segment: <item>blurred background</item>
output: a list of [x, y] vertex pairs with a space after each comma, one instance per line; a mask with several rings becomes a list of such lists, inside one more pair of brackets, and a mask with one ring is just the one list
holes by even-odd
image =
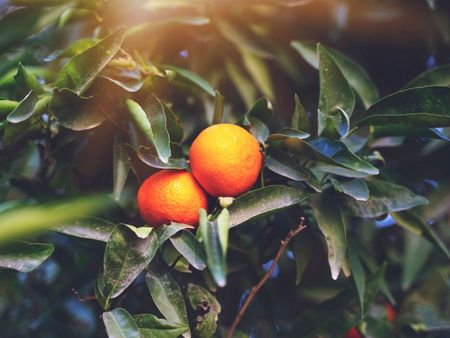
[[[32, 68], [49, 83], [61, 65], [59, 57], [63, 51], [79, 38], [94, 38], [123, 24], [127, 29], [124, 49], [137, 60], [141, 55], [150, 74], [157, 71], [157, 65], [172, 65], [188, 69], [206, 79], [224, 95], [226, 119], [241, 117], [257, 98], [265, 95], [273, 103], [277, 118], [272, 123], [273, 128], [287, 124], [294, 109], [294, 93], [298, 94], [308, 112], [316, 110], [319, 93], [318, 73], [290, 45], [295, 40], [318, 42], [336, 49], [360, 63], [376, 84], [382, 96], [396, 91], [424, 70], [450, 62], [450, 2], [445, 0], [283, 0], [164, 1], [138, 0], [80, 1], [81, 8], [74, 8], [68, 0], [57, 6], [37, 7], [20, 7], [27, 0], [0, 1], [0, 96], [11, 99], [12, 77], [19, 61]], [[56, 244], [55, 254], [38, 269], [28, 274], [0, 270], [0, 337], [104, 337], [105, 333], [100, 319], [101, 309], [92, 298], [94, 281], [103, 258], [103, 244], [69, 238], [52, 232], [39, 238]], [[0, 149], [0, 201], [14, 201], [111, 190], [111, 125], [107, 123], [92, 132], [85, 132], [66, 148], [62, 142], [58, 155], [68, 165], [55, 174], [50, 186], [42, 186], [40, 179], [42, 163], [38, 163], [35, 144], [18, 155], [12, 150]], [[393, 221], [389, 218], [376, 222], [380, 229], [376, 234], [362, 225], [362, 238], [374, 235], [374, 247], [379, 249], [378, 261], [390, 260], [389, 277], [395, 294], [405, 307], [420, 308], [415, 313], [431, 322], [450, 314], [449, 266], [439, 266], [443, 269], [432, 270], [431, 248], [421, 239], [405, 236], [402, 230], [392, 227]], [[447, 242], [450, 238], [448, 227], [450, 200], [450, 146], [446, 142], [411, 138], [388, 137], [376, 146], [390, 165], [384, 169], [400, 183], [405, 183], [419, 193], [428, 195], [433, 203], [426, 209], [427, 216], [434, 221]], [[276, 321], [290, 320], [288, 313], [294, 313], [308, 302], [336, 292], [336, 287], [330, 284], [314, 287], [316, 279], [326, 280], [328, 272], [324, 252], [317, 252], [317, 264], [309, 267], [301, 290], [294, 288], [295, 266], [288, 254], [282, 262], [283, 266], [269, 283], [275, 283], [284, 294], [265, 294], [254, 315], [260, 317], [250, 329], [251, 337], [274, 337], [277, 331]], [[212, 102], [190, 94], [189, 89], [160, 86], [158, 95], [172, 102], [189, 131], [185, 138], [188, 142], [210, 117]], [[154, 310], [147, 307], [152, 303], [141, 279], [118, 301], [135, 313]], [[416, 285], [402, 278], [401, 256], [417, 254], [420, 258], [413, 264], [422, 277]], [[223, 305], [224, 322], [230, 322], [240, 298], [218, 293]], [[230, 288], [244, 292], [249, 284], [236, 278], [230, 281]], [[304, 303], [289, 304], [289, 296], [302, 293]], [[122, 74], [126, 81], [131, 82], [134, 75], [131, 67]], [[275, 298], [284, 306], [271, 308]], [[121, 219], [122, 215], [109, 215], [113, 218]], [[10, 157], [18, 160], [9, 164]], [[123, 55], [124, 64], [130, 61]]]

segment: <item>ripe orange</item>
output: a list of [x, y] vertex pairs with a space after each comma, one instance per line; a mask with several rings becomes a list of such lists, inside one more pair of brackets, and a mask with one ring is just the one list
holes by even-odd
[[262, 156], [257, 140], [246, 130], [238, 126], [231, 124], [217, 124], [207, 128], [200, 133], [194, 141], [190, 149], [190, 162], [193, 175], [204, 189], [213, 196], [218, 197], [234, 197], [243, 193], [250, 189], [256, 181], [262, 165]]
[[182, 223], [192, 225], [197, 224], [199, 217], [198, 208], [207, 208], [207, 198], [205, 193], [189, 172], [176, 170], [162, 170], [148, 177], [142, 184], [138, 191], [137, 200], [139, 211], [143, 219], [151, 226], [156, 226], [173, 222]]

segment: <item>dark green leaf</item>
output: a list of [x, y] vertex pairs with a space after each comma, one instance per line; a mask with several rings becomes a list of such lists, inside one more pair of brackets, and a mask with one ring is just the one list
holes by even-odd
[[217, 329], [217, 325], [218, 317], [221, 311], [221, 306], [214, 296], [206, 289], [196, 284], [189, 283], [187, 287], [187, 296], [191, 306], [196, 313], [201, 313], [195, 317], [196, 323], [193, 332], [197, 338], [209, 338], [213, 336]]
[[125, 148], [125, 145], [122, 134], [116, 134], [114, 138], [113, 151], [113, 195], [115, 200], [119, 201], [121, 194], [126, 182], [130, 168], [129, 162]]
[[183, 126], [182, 126], [180, 118], [178, 116], [167, 104], [160, 100], [160, 102], [162, 105], [164, 109], [165, 117], [166, 115], [167, 128], [170, 138], [171, 142], [181, 142], [183, 138], [184, 133]]
[[320, 88], [320, 93], [318, 113], [318, 134], [333, 138], [339, 138], [346, 135], [349, 129], [349, 118], [353, 111], [355, 104], [355, 97], [352, 89], [331, 55], [322, 45], [318, 44], [317, 49], [319, 60]]
[[410, 288], [427, 261], [432, 250], [432, 245], [423, 238], [411, 233], [406, 233], [405, 239], [403, 259], [402, 265], [401, 284], [402, 290], [406, 290]]
[[29, 272], [33, 270], [43, 263], [47, 258], [51, 256], [54, 251], [54, 246], [51, 244], [47, 244], [19, 242], [14, 242], [0, 248], [0, 268], [13, 269], [22, 272]]
[[288, 158], [277, 157], [275, 158], [271, 156], [266, 158], [265, 164], [267, 168], [274, 172], [278, 174], [296, 181], [307, 181], [312, 179], [312, 173], [306, 168], [296, 163], [295, 161]]
[[[353, 89], [360, 97], [365, 107], [367, 108], [377, 100], [379, 96], [378, 90], [364, 69], [356, 62], [334, 49], [327, 47], [326, 49], [333, 58], [337, 65], [348, 82]], [[316, 46], [312, 43], [297, 41], [292, 41], [291, 45], [310, 65], [319, 70], [319, 60], [316, 51]]]
[[222, 245], [219, 235], [219, 223], [216, 221], [208, 221], [207, 214], [203, 208], [199, 210], [200, 215], [198, 233], [203, 242], [207, 258], [206, 262], [210, 272], [214, 280], [218, 286], [223, 287], [226, 285], [226, 258], [223, 252]]
[[273, 185], [253, 190], [248, 192], [236, 198], [232, 205], [228, 208], [231, 216], [230, 223], [230, 228], [241, 224], [253, 218], [277, 211], [300, 203], [311, 197], [311, 194], [292, 187], [279, 185]]
[[349, 244], [348, 251], [348, 257], [351, 270], [353, 279], [357, 290], [361, 308], [361, 312], [363, 313], [365, 312], [364, 307], [364, 299], [366, 284], [366, 280], [364, 270], [358, 255], [357, 251]]
[[346, 230], [347, 226], [344, 222], [341, 212], [332, 195], [322, 193], [311, 198], [309, 202], [312, 209], [320, 230], [324, 234], [328, 249], [328, 260], [330, 267], [332, 277], [335, 281], [338, 277], [346, 256], [347, 247]]
[[32, 91], [37, 94], [41, 94], [43, 91], [43, 89], [37, 78], [35, 74], [27, 72], [27, 71], [24, 66], [20, 63], [19, 62], [18, 70], [14, 78], [17, 84], [22, 91], [27, 92]]
[[85, 98], [68, 89], [60, 89], [62, 90], [55, 89], [50, 104], [50, 109], [55, 116], [64, 127], [78, 131], [91, 129], [96, 127], [103, 123], [105, 119], [105, 115], [102, 114], [96, 103], [95, 97], [91, 97]]
[[438, 236], [431, 226], [425, 222], [418, 216], [414, 212], [410, 211], [404, 211], [400, 212], [395, 212], [391, 213], [392, 216], [397, 223], [401, 226], [417, 235], [421, 235], [440, 250], [446, 257], [450, 259], [450, 253], [447, 247], [444, 243]]
[[97, 76], [107, 65], [114, 57], [119, 50], [123, 40], [124, 34], [124, 29], [119, 29], [106, 37], [90, 48], [70, 59], [60, 72], [54, 85], [59, 89], [66, 88], [71, 90], [78, 95], [82, 95], [95, 79]]
[[291, 123], [291, 127], [294, 129], [302, 131], [307, 133], [311, 133], [311, 124], [309, 120], [308, 115], [305, 109], [301, 103], [299, 98], [297, 94], [295, 94], [295, 107], [294, 112], [292, 116]]
[[164, 319], [159, 318], [154, 315], [150, 314], [139, 314], [134, 316], [135, 320], [140, 332], [141, 338], [173, 338], [178, 337], [187, 331], [189, 329], [185, 326], [183, 326]]
[[163, 225], [159, 226], [156, 230], [156, 233], [158, 237], [158, 246], [160, 246], [167, 240], [182, 230], [192, 230], [193, 228], [192, 226], [184, 224], [176, 223], [172, 223], [169, 225]]
[[367, 114], [358, 124], [359, 126], [372, 125], [387, 125], [400, 124], [413, 127], [422, 128], [429, 128], [450, 126], [450, 88], [441, 86], [430, 86], [426, 87], [413, 88], [400, 91], [385, 97], [380, 100], [368, 109]]
[[148, 238], [142, 239], [138, 238], [135, 233], [123, 224], [119, 224], [113, 231], [106, 245], [103, 266], [102, 284], [99, 290], [106, 300], [117, 297], [127, 288], [149, 263], [156, 253], [158, 246], [158, 239], [153, 231]]
[[[300, 314], [300, 315], [295, 321], [287, 337], [290, 338], [315, 338], [319, 337], [324, 338], [329, 338], [344, 337], [350, 329], [358, 325], [363, 317], [359, 304], [357, 292], [353, 287], [342, 292], [337, 296], [320, 304], [310, 308]], [[367, 310], [378, 292], [385, 270], [385, 264], [377, 270], [377, 271], [367, 282], [364, 308]]]
[[186, 259], [192, 266], [198, 270], [202, 270], [206, 268], [206, 255], [205, 251], [203, 247], [192, 233], [188, 231], [182, 231], [177, 235], [171, 237], [170, 240], [173, 245]]
[[62, 50], [58, 50], [48, 56], [44, 59], [44, 61], [49, 62], [53, 61], [60, 57], [70, 57], [70, 58], [80, 54], [93, 46], [98, 43], [98, 39], [85, 38], [83, 39], [79, 39], [77, 40], [67, 48], [63, 51]]
[[121, 308], [117, 308], [109, 312], [105, 312], [102, 316], [106, 329], [109, 338], [140, 338], [139, 330], [136, 323], [132, 317], [125, 309]]
[[266, 124], [270, 122], [271, 119], [273, 114], [273, 110], [271, 102], [267, 99], [267, 98], [263, 97], [259, 99], [258, 99], [246, 114], [246, 117], [253, 117], [258, 119], [262, 122]]
[[158, 156], [156, 152], [153, 147], [149, 147], [139, 146], [137, 153], [139, 159], [149, 166], [154, 168], [165, 169], [184, 169], [188, 168], [188, 162], [183, 158], [172, 158], [168, 159], [167, 163], [163, 163], [161, 159]]
[[181, 68], [170, 65], [165, 67], [173, 71], [180, 77], [185, 80], [187, 80], [197, 86], [208, 94], [213, 97], [215, 96], [215, 91], [213, 87], [203, 78], [196, 74], [186, 69]]
[[329, 179], [336, 191], [343, 193], [354, 198], [359, 201], [367, 201], [369, 198], [369, 190], [364, 180], [357, 178], [345, 181], [339, 181], [333, 178]]
[[153, 95], [149, 95], [143, 103], [142, 107], [136, 102], [130, 99], [126, 100], [128, 109], [135, 123], [150, 143], [155, 149], [159, 158], [163, 163], [167, 164], [171, 154], [169, 132], [168, 134], [166, 116], [164, 112], [164, 108], [160, 101]]
[[407, 188], [390, 182], [377, 179], [372, 179], [366, 182], [369, 189], [369, 199], [366, 201], [357, 201], [349, 197], [345, 197], [341, 200], [344, 209], [351, 215], [361, 217], [378, 217], [390, 212], [407, 210], [417, 206], [427, 204], [428, 202], [426, 198], [415, 194]]
[[222, 121], [223, 117], [224, 103], [224, 99], [220, 92], [216, 90], [215, 93], [214, 111], [212, 123], [215, 124], [220, 124]]
[[411, 81], [406, 85], [405, 85], [404, 89], [417, 87], [432, 86], [450, 86], [450, 65], [445, 65], [437, 67], [428, 70], [419, 75]]
[[314, 240], [311, 235], [309, 231], [303, 231], [303, 233], [299, 236], [294, 237], [292, 241], [292, 250], [295, 257], [296, 273], [296, 285], [300, 284], [304, 273], [309, 263], [313, 247]]
[[399, 124], [397, 125], [373, 126], [372, 131], [374, 138], [377, 138], [389, 136], [401, 136], [422, 137], [439, 139], [449, 141], [448, 135], [446, 135], [437, 128], [418, 128]]
[[110, 222], [103, 219], [92, 217], [88, 217], [86, 218], [80, 219], [70, 222], [59, 224], [52, 227], [52, 230], [72, 236], [82, 238], [95, 240], [105, 242], [107, 242], [115, 226], [114, 224]]
[[153, 301], [158, 309], [164, 316], [168, 320], [172, 322], [188, 328], [188, 323], [186, 309], [184, 299], [180, 288], [176, 281], [171, 276], [168, 272], [162, 272], [152, 268], [148, 270], [145, 276], [145, 280]]
[[291, 128], [283, 128], [276, 133], [272, 134], [268, 137], [267, 141], [276, 141], [286, 139], [305, 139], [309, 137], [311, 135], [308, 133], [304, 132]]

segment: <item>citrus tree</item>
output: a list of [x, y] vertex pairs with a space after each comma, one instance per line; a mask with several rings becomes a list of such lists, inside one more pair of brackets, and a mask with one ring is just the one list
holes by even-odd
[[0, 312], [2, 337], [200, 337], [443, 337], [449, 334], [449, 280], [448, 221], [449, 182], [450, 71], [446, 64], [426, 71], [396, 90], [381, 94], [365, 70], [351, 56], [320, 42], [302, 39], [280, 40], [270, 16], [306, 6], [308, 1], [253, 1], [238, 3], [224, 1], [12, 0], [2, 4], [0, 26], [0, 161]]

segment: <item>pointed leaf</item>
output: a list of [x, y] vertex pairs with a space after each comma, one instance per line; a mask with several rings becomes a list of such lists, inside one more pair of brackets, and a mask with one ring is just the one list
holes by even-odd
[[354, 198], [359, 201], [367, 201], [369, 198], [369, 190], [364, 180], [357, 178], [345, 181], [339, 181], [333, 178], [329, 179], [336, 191], [343, 193]]
[[139, 146], [138, 149], [137, 154], [140, 160], [149, 166], [154, 168], [163, 169], [185, 169], [189, 166], [187, 161], [183, 158], [172, 158], [168, 159], [167, 163], [162, 162], [162, 161], [158, 156], [155, 149], [153, 147], [149, 147]]
[[139, 330], [136, 323], [132, 317], [125, 309], [121, 308], [117, 308], [109, 312], [103, 313], [102, 318], [106, 328], [107, 333], [109, 338], [140, 338]]
[[309, 263], [313, 247], [313, 238], [309, 232], [303, 232], [301, 236], [297, 236], [293, 238], [292, 243], [292, 247], [293, 253], [295, 257], [296, 273], [296, 285], [300, 284], [304, 273]]
[[20, 242], [14, 242], [10, 244], [0, 247], [0, 268], [13, 269], [22, 272], [29, 272], [35, 269], [44, 262], [47, 258], [51, 256], [54, 251], [54, 246], [51, 244], [47, 244]]
[[205, 251], [203, 247], [192, 233], [188, 231], [182, 231], [169, 239], [178, 252], [182, 254], [186, 259], [194, 268], [198, 270], [202, 270], [206, 268], [206, 255]]
[[291, 128], [283, 128], [276, 133], [272, 134], [268, 137], [267, 141], [275, 141], [287, 139], [305, 139], [311, 136], [309, 135], [311, 134], [302, 131]]
[[365, 273], [357, 252], [351, 245], [348, 248], [348, 257], [351, 270], [353, 279], [357, 290], [361, 308], [361, 313], [365, 313], [364, 304], [364, 299], [366, 284]]
[[223, 117], [224, 103], [224, 99], [222, 95], [219, 91], [215, 90], [215, 94], [214, 111], [212, 123], [215, 124], [220, 124], [222, 121]]
[[110, 222], [103, 219], [92, 217], [87, 217], [85, 218], [76, 220], [76, 221], [59, 224], [52, 227], [52, 230], [68, 235], [76, 237], [100, 241], [107, 242], [115, 226], [114, 224]]
[[179, 324], [163, 319], [157, 317], [152, 314], [140, 314], [133, 316], [136, 323], [139, 328], [141, 338], [171, 338], [178, 337], [184, 333], [188, 330], [188, 328]]
[[338, 207], [332, 195], [328, 195], [325, 193], [313, 197], [309, 201], [320, 230], [325, 237], [328, 249], [328, 260], [330, 267], [332, 277], [335, 281], [338, 277], [346, 256], [347, 247], [346, 230], [346, 225], [343, 220], [340, 209]]
[[299, 98], [297, 94], [295, 94], [295, 107], [294, 112], [292, 116], [291, 123], [291, 128], [296, 129], [307, 133], [311, 133], [311, 123], [310, 123], [308, 115], [305, 109], [301, 103]]
[[369, 199], [366, 201], [358, 201], [349, 197], [343, 197], [341, 201], [344, 210], [348, 212], [351, 215], [361, 217], [378, 217], [390, 212], [407, 210], [417, 206], [427, 204], [428, 202], [426, 198], [415, 194], [407, 188], [390, 182], [377, 179], [371, 179], [366, 182], [369, 189]]
[[194, 228], [190, 225], [183, 224], [177, 223], [172, 223], [169, 225], [163, 225], [159, 226], [156, 230], [156, 233], [158, 237], [158, 246], [160, 246], [167, 240], [179, 232], [183, 230], [188, 230]]
[[91, 129], [96, 127], [103, 123], [106, 117], [101, 112], [96, 102], [95, 97], [89, 97], [85, 98], [68, 89], [60, 89], [62, 90], [55, 89], [52, 96], [50, 104], [50, 109], [51, 111], [62, 125], [67, 128], [78, 131]]
[[150, 143], [155, 149], [159, 158], [163, 163], [167, 163], [171, 155], [170, 142], [169, 134], [167, 128], [166, 115], [165, 117], [164, 108], [159, 100], [153, 95], [146, 98], [142, 106], [130, 99], [126, 101], [128, 109], [135, 123]]
[[54, 84], [56, 88], [61, 89], [65, 88], [70, 90], [79, 95], [83, 94], [99, 74], [114, 57], [119, 50], [123, 40], [124, 33], [124, 29], [118, 29], [90, 48], [70, 59], [60, 72]]
[[313, 179], [312, 174], [307, 168], [300, 165], [295, 162], [295, 161], [288, 158], [277, 157], [275, 158], [271, 156], [266, 158], [265, 164], [267, 168], [274, 172], [278, 174], [296, 181], [307, 181]]
[[407, 126], [422, 128], [445, 127], [450, 125], [450, 88], [441, 86], [429, 86], [427, 87], [411, 88], [394, 93], [381, 99], [368, 109], [366, 116], [357, 124], [360, 126], [373, 125], [384, 125], [401, 124]]
[[15, 81], [22, 91], [27, 92], [32, 91], [37, 94], [41, 94], [43, 91], [42, 85], [39, 82], [35, 74], [28, 72], [24, 66], [20, 63], [19, 62], [18, 70], [15, 76], [14, 77]]
[[179, 77], [192, 83], [197, 86], [208, 94], [213, 97], [215, 96], [215, 91], [213, 87], [203, 78], [197, 74], [190, 71], [189, 70], [178, 67], [173, 66], [171, 65], [167, 65], [166, 68], [171, 70], [175, 72]]
[[261, 93], [273, 101], [275, 99], [275, 95], [273, 86], [272, 82], [273, 82], [269, 68], [267, 62], [263, 59], [241, 48], [241, 54], [244, 65], [247, 71], [250, 75], [254, 83]]
[[158, 246], [158, 239], [153, 231], [148, 238], [142, 239], [138, 238], [134, 232], [124, 225], [119, 224], [113, 231], [106, 245], [103, 266], [103, 271], [102, 280], [103, 284], [100, 290], [106, 300], [117, 297], [127, 288], [149, 263], [156, 253]]
[[300, 203], [308, 199], [312, 194], [300, 190], [292, 187], [277, 185], [273, 185], [250, 191], [236, 198], [233, 203], [228, 209], [230, 213], [230, 228], [241, 224], [253, 218], [277, 211]]
[[130, 168], [130, 166], [125, 148], [125, 145], [122, 134], [116, 134], [114, 138], [113, 151], [113, 195], [115, 200], [119, 201], [122, 192], [126, 182]]
[[145, 280], [153, 301], [158, 309], [164, 316], [168, 320], [174, 323], [179, 324], [182, 326], [188, 327], [188, 323], [186, 309], [184, 299], [182, 295], [180, 287], [167, 271], [165, 273], [154, 268], [150, 268], [145, 276]]
[[20, 102], [16, 108], [9, 114], [7, 118], [8, 122], [13, 123], [19, 123], [24, 121], [30, 118], [35, 112], [37, 103], [39, 102], [39, 98], [34, 91], [30, 91]]
[[182, 126], [180, 118], [178, 116], [167, 104], [160, 100], [161, 105], [162, 104], [166, 118], [167, 124], [167, 128], [170, 138], [171, 141], [177, 143], [182, 141], [184, 133], [183, 126]]
[[431, 86], [443, 86], [450, 87], [450, 65], [442, 65], [444, 66], [439, 66], [428, 70], [420, 74], [406, 85], [405, 85], [403, 89], [418, 87]]

